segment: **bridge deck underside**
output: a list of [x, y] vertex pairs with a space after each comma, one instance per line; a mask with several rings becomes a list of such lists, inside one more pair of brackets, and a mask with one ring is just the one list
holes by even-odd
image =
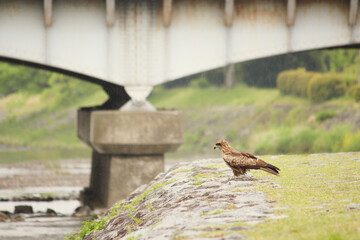
[[[285, 53], [338, 46], [355, 45], [360, 43], [360, 23], [356, 17], [354, 24], [349, 24], [350, 1], [324, 0], [320, 1], [304, 0], [296, 2], [293, 25], [288, 23], [288, 8], [287, 1], [273, 0], [234, 0], [231, 23], [225, 22], [225, 1], [219, 0], [172, 0], [169, 24], [163, 25], [163, 1], [158, 0], [146, 1], [115, 1], [113, 24], [108, 24], [106, 1], [90, 0], [77, 1], [65, 0], [52, 2], [51, 23], [44, 21], [44, 2], [36, 0], [2, 0], [0, 4], [0, 57], [18, 60], [84, 75], [125, 86], [151, 86], [199, 72], [228, 65], [228, 64]], [[357, 7], [354, 15], [359, 15]]]

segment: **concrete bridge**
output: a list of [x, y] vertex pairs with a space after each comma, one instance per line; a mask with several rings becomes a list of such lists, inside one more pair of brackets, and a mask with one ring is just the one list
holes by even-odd
[[255, 0], [137, 0], [120, 1], [112, 0], [1, 0], [0, 5], [0, 55], [4, 60], [19, 61], [45, 68], [84, 76], [88, 80], [97, 80], [123, 86], [134, 101], [143, 101], [150, 92], [153, 86], [199, 72], [230, 65], [233, 63], [285, 53], [340, 46], [356, 45], [360, 43], [360, 29], [358, 0]]
[[[150, 179], [160, 171], [164, 152], [176, 149], [181, 143], [181, 125], [178, 113], [149, 112], [138, 115], [124, 111], [99, 111], [99, 109], [148, 110], [156, 110], [145, 100], [153, 86], [199, 72], [226, 66], [226, 79], [230, 79], [233, 71], [232, 64], [243, 61], [286, 53], [333, 47], [358, 45], [360, 41], [360, 26], [358, 0], [213, 0], [36, 0], [1, 0], [0, 5], [0, 59], [11, 62], [21, 63], [77, 76], [89, 81], [102, 85], [111, 99], [101, 107], [79, 111], [78, 136], [94, 149], [92, 178], [89, 192], [100, 193], [103, 197], [94, 196], [100, 205], [110, 205], [123, 194], [110, 195], [110, 190], [119, 186], [126, 187], [123, 182], [126, 178], [144, 179], [126, 188], [131, 189]], [[154, 165], [161, 166], [138, 176], [128, 175], [122, 169], [150, 169]], [[111, 169], [119, 169], [125, 173], [117, 179]], [[152, 160], [144, 161], [149, 156]], [[113, 119], [107, 122], [103, 119]]]

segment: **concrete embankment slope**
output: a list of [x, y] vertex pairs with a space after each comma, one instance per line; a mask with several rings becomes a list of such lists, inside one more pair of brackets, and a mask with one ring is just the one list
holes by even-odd
[[209, 159], [185, 163], [177, 164], [166, 172], [159, 175], [148, 185], [138, 188], [128, 199], [117, 204], [109, 211], [108, 216], [111, 220], [104, 221], [104, 228], [87, 235], [84, 239], [189, 239], [209, 238], [214, 239], [242, 239], [241, 233], [246, 229], [269, 218], [277, 218], [272, 212], [272, 204], [266, 201], [264, 193], [257, 190], [256, 185], [265, 184], [270, 188], [277, 189], [279, 185], [268, 180], [253, 178], [251, 174], [239, 179], [232, 179], [232, 171], [219, 159]]

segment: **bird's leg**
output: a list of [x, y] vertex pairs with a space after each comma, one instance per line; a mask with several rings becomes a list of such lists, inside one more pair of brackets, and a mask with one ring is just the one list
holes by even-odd
[[234, 175], [232, 176], [230, 176], [227, 180], [226, 182], [229, 182], [236, 179], [236, 176]]
[[234, 176], [230, 176], [228, 179], [228, 181], [230, 181], [234, 179], [236, 177]]
[[238, 175], [234, 176], [233, 180], [246, 180], [247, 178], [248, 177], [244, 174], [236, 174]]

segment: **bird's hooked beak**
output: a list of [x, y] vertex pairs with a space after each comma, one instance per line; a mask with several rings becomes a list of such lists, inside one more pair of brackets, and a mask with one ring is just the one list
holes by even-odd
[[214, 146], [214, 149], [218, 148], [215, 144]]

